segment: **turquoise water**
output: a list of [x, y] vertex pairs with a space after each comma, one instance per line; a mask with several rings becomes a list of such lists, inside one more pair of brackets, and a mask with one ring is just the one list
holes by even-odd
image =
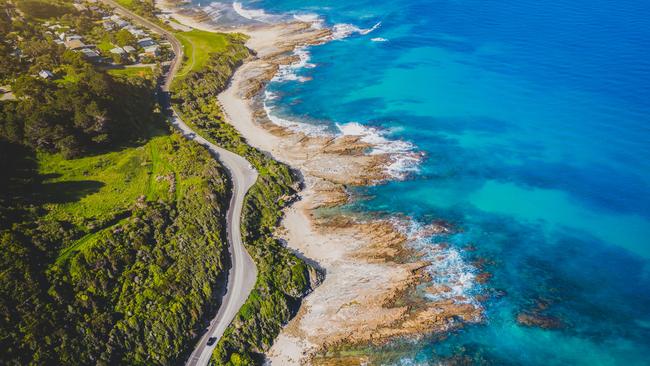
[[[450, 244], [475, 273], [487, 271], [493, 275], [487, 283], [467, 287], [468, 294], [481, 299], [487, 317], [479, 324], [472, 324], [442, 340], [429, 339], [410, 345], [401, 363], [430, 363], [455, 357], [475, 364], [580, 365], [650, 365], [650, 114], [650, 5], [642, 0], [607, 1], [601, 0], [547, 1], [423, 0], [369, 1], [261, 0], [242, 3], [248, 17], [264, 21], [274, 20], [274, 15], [317, 15], [329, 26], [336, 25], [341, 39], [309, 49], [308, 67], [295, 69], [269, 86], [272, 97], [266, 101], [274, 116], [325, 128], [334, 133], [360, 131], [359, 125], [376, 128], [365, 133], [404, 143], [392, 146], [402, 155], [409, 148], [426, 155], [416, 166], [401, 161], [407, 178], [355, 190], [360, 198], [347, 209], [389, 216], [404, 214], [420, 225], [443, 219], [455, 228], [452, 234], [429, 238], [420, 245]], [[535, 312], [562, 325], [552, 330], [518, 324], [517, 314]]]

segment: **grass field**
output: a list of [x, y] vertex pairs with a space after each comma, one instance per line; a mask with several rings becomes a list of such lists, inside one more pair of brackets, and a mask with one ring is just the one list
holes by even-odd
[[48, 220], [66, 221], [88, 234], [61, 251], [58, 261], [66, 259], [73, 253], [92, 243], [92, 239], [103, 230], [109, 229], [128, 216], [134, 204], [139, 200], [172, 202], [181, 199], [185, 190], [191, 185], [202, 184], [202, 179], [196, 176], [187, 175], [187, 161], [191, 161], [191, 157], [180, 159], [186, 163], [178, 163], [179, 144], [189, 144], [177, 134], [153, 137], [145, 145], [78, 159], [65, 159], [59, 154], [48, 154], [42, 153], [38, 155], [39, 172], [46, 177], [44, 194], [50, 203], [46, 204]]
[[141, 67], [133, 67], [114, 69], [110, 69], [106, 71], [111, 75], [116, 76], [136, 77], [149, 78], [153, 77], [153, 72], [152, 68], [147, 66]]
[[49, 216], [53, 219], [64, 220], [88, 230], [110, 220], [129, 209], [139, 196], [145, 196], [149, 199], [168, 199], [164, 193], [169, 188], [169, 183], [165, 181], [156, 182], [154, 176], [175, 173], [161, 163], [161, 151], [165, 151], [165, 146], [170, 144], [170, 136], [160, 136], [152, 139], [143, 146], [129, 148], [119, 151], [76, 159], [65, 159], [59, 154], [40, 154], [38, 157], [40, 173], [50, 178], [45, 182], [48, 189], [46, 194], [57, 198], [48, 206]]
[[177, 75], [179, 79], [191, 72], [201, 70], [208, 61], [210, 54], [218, 52], [223, 52], [229, 44], [229, 36], [225, 34], [209, 32], [198, 30], [193, 30], [189, 32], [179, 32], [175, 34], [184, 47], [185, 58], [181, 69]]
[[130, 8], [133, 4], [133, 0], [116, 0], [117, 3], [128, 8]]
[[107, 53], [112, 49], [115, 47], [111, 42], [107, 34], [97, 45], [97, 48], [103, 52], [103, 53]]

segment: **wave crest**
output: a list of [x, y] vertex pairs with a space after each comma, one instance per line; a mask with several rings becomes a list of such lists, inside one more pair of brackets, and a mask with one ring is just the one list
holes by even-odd
[[401, 180], [405, 179], [410, 174], [419, 171], [419, 165], [423, 157], [422, 153], [417, 153], [413, 144], [409, 142], [401, 140], [392, 140], [385, 137], [386, 131], [373, 127], [368, 127], [356, 122], [351, 122], [344, 124], [335, 124], [342, 135], [356, 136], [360, 136], [362, 141], [372, 145], [374, 147], [369, 153], [374, 155], [385, 154], [389, 156], [391, 160], [390, 164], [385, 167], [385, 172], [394, 179]]
[[354, 34], [366, 35], [372, 32], [381, 26], [381, 22], [378, 22], [370, 28], [364, 29], [358, 27], [352, 24], [344, 23], [337, 24], [332, 27], [332, 33], [331, 38], [334, 40], [340, 40], [348, 37]]
[[270, 23], [274, 18], [274, 16], [265, 12], [263, 9], [245, 9], [241, 3], [236, 1], [232, 3], [232, 7], [237, 14], [246, 19], [258, 21], [266, 23]]
[[476, 268], [466, 262], [458, 249], [434, 242], [435, 237], [441, 235], [448, 235], [449, 230], [445, 227], [436, 224], [424, 225], [412, 219], [398, 218], [392, 218], [391, 222], [399, 232], [406, 236], [411, 246], [423, 255], [431, 264], [426, 269], [431, 275], [432, 281], [431, 288], [435, 290], [427, 292], [425, 296], [428, 300], [435, 301], [452, 300], [459, 303], [468, 303], [478, 308], [482, 306], [475, 296], [479, 290], [479, 286], [476, 280]]

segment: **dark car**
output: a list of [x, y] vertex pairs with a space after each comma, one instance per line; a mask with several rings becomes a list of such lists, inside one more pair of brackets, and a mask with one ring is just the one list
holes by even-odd
[[207, 342], [207, 345], [210, 346], [214, 345], [217, 340], [217, 338], [215, 337], [210, 337]]

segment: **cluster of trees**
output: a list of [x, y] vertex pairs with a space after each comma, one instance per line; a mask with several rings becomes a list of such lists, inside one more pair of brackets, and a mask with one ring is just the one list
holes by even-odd
[[[179, 179], [196, 183], [186, 185], [179, 201], [135, 202], [128, 217], [117, 224], [94, 233], [79, 252], [63, 258], [58, 255], [60, 249], [67, 247], [81, 236], [68, 223], [47, 220], [38, 202], [29, 200], [29, 190], [38, 190], [38, 176], [33, 170], [13, 175], [11, 182], [3, 182], [0, 239], [0, 315], [0, 346], [3, 350], [3, 363], [20, 365], [32, 363], [81, 365], [96, 364], [119, 364], [164, 365], [181, 361], [194, 342], [204, 318], [217, 310], [219, 289], [227, 266], [225, 220], [229, 191], [228, 182], [222, 168], [203, 148], [173, 134], [167, 148], [173, 150], [174, 160], [169, 162], [182, 175]], [[10, 172], [30, 170], [23, 160], [31, 160], [27, 149], [0, 139], [0, 149], [3, 153], [2, 168], [8, 168]], [[27, 189], [17, 183], [32, 182]]]
[[[36, 22], [12, 22], [6, 12], [0, 11], [0, 37], [5, 41], [0, 43], [0, 52], [4, 53], [0, 59], [0, 78], [11, 85], [16, 101], [0, 104], [0, 118], [3, 122], [0, 128], [0, 137], [12, 142], [26, 145], [35, 149], [51, 152], [62, 152], [68, 157], [79, 156], [85, 152], [99, 149], [124, 140], [127, 127], [147, 125], [151, 122], [151, 112], [155, 107], [152, 82], [143, 79], [133, 80], [115, 79], [97, 70], [78, 53], [67, 50], [44, 36], [42, 27]], [[42, 69], [55, 72], [55, 79], [47, 79], [37, 76]], [[5, 8], [9, 10], [9, 4], [5, 2]], [[20, 54], [15, 56], [16, 50], [20, 50]]]
[[29, 17], [36, 18], [54, 18], [62, 16], [66, 14], [75, 12], [75, 8], [71, 5], [69, 1], [61, 0], [21, 0], [16, 2], [16, 4], [23, 13]]
[[[0, 198], [0, 346], [3, 364], [14, 365], [39, 364], [95, 365], [164, 365], [180, 363], [191, 349], [208, 317], [217, 310], [227, 267], [225, 220], [230, 195], [228, 181], [222, 168], [206, 149], [175, 134], [168, 135], [161, 127], [153, 82], [142, 78], [114, 77], [95, 69], [76, 54], [64, 50], [44, 38], [41, 29], [30, 21], [22, 25], [4, 16], [0, 10], [1, 52], [11, 52], [18, 45], [23, 52], [11, 69], [4, 67], [4, 54], [0, 55], [1, 78], [11, 84], [16, 100], [0, 101]], [[174, 187], [164, 197], [151, 202], [143, 198], [129, 204], [125, 214], [101, 227], [86, 228], [47, 214], [59, 204], [51, 200], [51, 183], [38, 171], [39, 158], [54, 153], [77, 158], [106, 153], [122, 154], [125, 147], [143, 146], [154, 136], [160, 140], [162, 134], [167, 142], [152, 158], [156, 160], [173, 172]], [[35, 69], [48, 68], [56, 74], [54, 80], [35, 76]]]
[[131, 0], [130, 2], [123, 4], [131, 10], [143, 16], [147, 17], [151, 19], [158, 20], [155, 16], [156, 12], [157, 12], [154, 0]]
[[259, 173], [258, 179], [247, 195], [243, 212], [242, 230], [246, 247], [257, 265], [258, 277], [255, 288], [213, 353], [212, 363], [220, 365], [261, 364], [263, 358], [262, 353], [269, 348], [282, 327], [296, 312], [302, 299], [320, 279], [320, 274], [286, 248], [273, 234], [282, 215], [282, 209], [291, 201], [298, 189], [299, 181], [288, 166], [278, 162], [248, 145], [233, 127], [225, 121], [217, 102], [217, 96], [226, 86], [235, 69], [249, 54], [244, 45], [245, 38], [231, 34], [229, 47], [226, 51], [212, 55], [204, 69], [187, 75], [181, 82], [176, 83], [174, 90], [174, 102], [186, 121], [194, 126], [206, 137], [226, 148], [247, 158]]
[[[90, 151], [94, 151], [111, 146], [117, 142], [123, 142], [132, 135], [130, 129], [134, 127], [143, 128], [152, 122], [152, 111], [156, 107], [151, 81], [144, 79], [129, 80], [112, 78], [105, 73], [96, 70], [76, 53], [64, 51], [46, 61], [56, 63], [62, 75], [60, 80], [44, 79], [28, 72], [15, 78], [12, 87], [16, 101], [0, 104], [0, 119], [4, 120], [0, 128], [0, 137], [12, 142], [24, 144], [38, 150], [50, 152], [61, 152], [67, 157], [74, 157]], [[52, 56], [40, 54], [44, 57]]]

